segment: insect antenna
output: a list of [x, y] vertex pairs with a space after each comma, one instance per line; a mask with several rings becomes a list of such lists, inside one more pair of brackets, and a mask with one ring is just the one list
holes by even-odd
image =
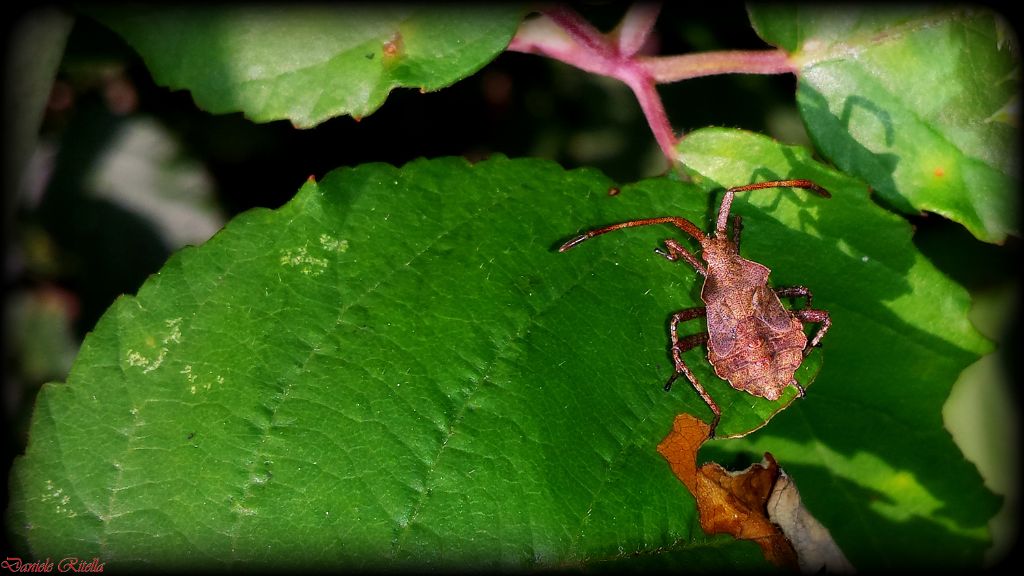
[[607, 226], [590, 231], [575, 237], [568, 241], [559, 248], [559, 252], [564, 252], [593, 237], [619, 229], [642, 226], [666, 223], [674, 225], [690, 235], [699, 241], [703, 241], [706, 237], [704, 233], [688, 220], [680, 217], [658, 217], [624, 222]]
[[769, 181], [739, 186], [727, 189], [721, 204], [716, 227], [716, 236], [725, 232], [729, 215], [735, 192], [748, 191], [769, 188], [796, 188], [809, 190], [825, 198], [830, 198], [831, 194], [827, 190], [811, 180], [800, 179], [792, 180]]

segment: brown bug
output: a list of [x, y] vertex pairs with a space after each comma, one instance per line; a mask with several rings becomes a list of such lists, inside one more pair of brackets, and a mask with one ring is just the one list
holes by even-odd
[[[573, 238], [559, 248], [559, 252], [564, 252], [595, 236], [624, 228], [666, 223], [681, 229], [699, 242], [704, 265], [675, 239], [665, 239], [666, 252], [655, 248], [656, 253], [673, 262], [682, 258], [705, 278], [701, 293], [705, 306], [688, 309], [673, 314], [670, 325], [671, 351], [676, 371], [664, 386], [667, 392], [680, 374], [684, 374], [714, 414], [709, 437], [713, 437], [721, 415], [719, 407], [701, 385], [682, 359], [682, 354], [689, 349], [707, 344], [708, 358], [718, 376], [728, 381], [733, 388], [774, 401], [788, 385], [794, 385], [802, 397], [805, 391], [793, 376], [812, 348], [818, 345], [832, 324], [828, 311], [811, 309], [812, 294], [804, 285], [772, 289], [767, 284], [770, 268], [739, 256], [741, 221], [739, 214], [734, 218], [732, 239], [726, 236], [727, 223], [735, 193], [768, 188], [801, 188], [830, 199], [829, 192], [810, 180], [785, 180], [756, 183], [727, 189], [720, 206], [714, 235], [707, 235], [691, 222], [681, 217], [663, 217], [635, 220], [602, 227]], [[679, 338], [678, 324], [702, 316], [707, 317], [707, 332]], [[806, 301], [804, 309], [784, 308], [779, 298], [805, 297]], [[804, 322], [820, 324], [818, 330], [809, 341], [803, 327]]]

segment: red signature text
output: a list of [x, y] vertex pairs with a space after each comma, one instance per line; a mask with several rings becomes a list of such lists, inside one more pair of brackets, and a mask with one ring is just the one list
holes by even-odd
[[60, 573], [98, 573], [104, 571], [104, 563], [95, 557], [87, 560], [74, 557], [64, 557], [55, 564], [49, 557], [44, 560], [26, 561], [19, 557], [8, 557], [0, 563], [0, 567], [12, 573], [51, 573], [55, 570]]

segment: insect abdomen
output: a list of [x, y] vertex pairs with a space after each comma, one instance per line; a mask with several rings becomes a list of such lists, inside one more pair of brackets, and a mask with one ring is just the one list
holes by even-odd
[[708, 349], [708, 357], [718, 376], [729, 381], [734, 388], [775, 401], [792, 381], [796, 369], [801, 365], [807, 340], [799, 320], [791, 318], [789, 330], [780, 331], [770, 328], [753, 317], [737, 324], [736, 345], [724, 357], [716, 354], [712, 345]]

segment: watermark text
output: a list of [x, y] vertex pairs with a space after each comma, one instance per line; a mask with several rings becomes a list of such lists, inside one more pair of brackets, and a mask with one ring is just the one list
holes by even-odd
[[63, 573], [99, 573], [104, 571], [104, 563], [97, 558], [83, 559], [76, 557], [66, 557], [59, 559], [56, 563], [48, 557], [44, 560], [27, 561], [19, 557], [7, 557], [0, 564], [0, 568], [13, 573], [50, 573], [54, 572]]

